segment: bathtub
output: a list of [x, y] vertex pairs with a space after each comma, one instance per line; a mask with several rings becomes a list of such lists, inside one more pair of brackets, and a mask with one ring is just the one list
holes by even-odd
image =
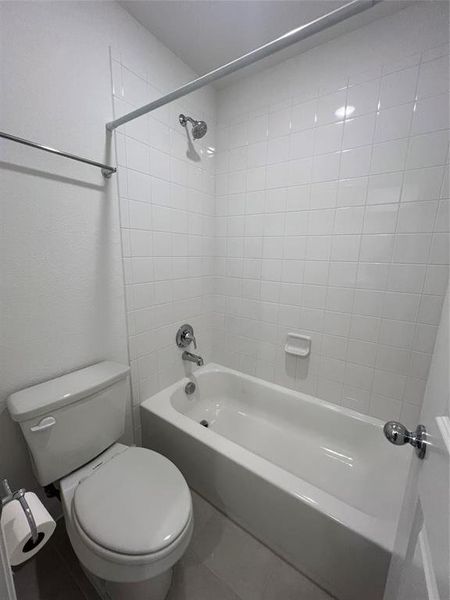
[[[209, 364], [182, 380], [144, 401], [141, 406], [143, 445], [167, 456], [179, 467], [191, 487], [290, 563], [340, 600], [382, 600], [412, 448], [404, 448], [400, 451], [384, 439], [381, 421], [315, 398], [215, 364]], [[188, 396], [184, 389], [189, 380], [195, 383], [196, 391]]]

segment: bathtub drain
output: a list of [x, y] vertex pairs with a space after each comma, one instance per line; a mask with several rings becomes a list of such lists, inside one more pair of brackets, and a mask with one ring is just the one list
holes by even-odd
[[200, 424], [205, 427], [208, 428], [209, 426], [209, 424], [207, 420], [204, 419], [200, 421]]

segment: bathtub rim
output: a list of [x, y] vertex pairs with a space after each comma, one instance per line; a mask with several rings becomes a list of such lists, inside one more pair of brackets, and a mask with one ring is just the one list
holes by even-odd
[[[378, 419], [306, 394], [221, 365], [211, 362], [153, 395], [142, 402], [139, 408], [153, 414], [215, 451], [225, 455], [228, 459], [245, 469], [249, 469], [270, 484], [279, 488], [284, 492], [311, 506], [326, 516], [376, 544], [385, 550], [392, 553], [398, 523], [365, 513], [361, 510], [349, 505], [325, 491], [231, 440], [201, 425], [188, 416], [180, 412], [172, 405], [171, 398], [172, 394], [203, 373], [229, 373], [243, 379], [267, 386], [276, 391], [288, 392], [303, 401], [372, 425], [378, 428], [381, 434], [384, 423]], [[397, 458], [404, 461], [405, 474], [404, 479], [405, 484], [412, 452], [407, 457]], [[398, 502], [399, 509], [402, 502]]]

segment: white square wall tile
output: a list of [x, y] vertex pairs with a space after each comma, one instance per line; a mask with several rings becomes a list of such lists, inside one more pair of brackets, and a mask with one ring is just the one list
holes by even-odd
[[381, 291], [386, 289], [389, 271], [389, 263], [371, 263], [369, 262], [365, 263], [361, 262], [358, 266], [356, 284], [358, 288], [378, 290]]
[[[309, 235], [327, 235], [332, 233], [334, 224], [335, 212], [333, 209], [323, 209], [321, 210], [311, 210], [308, 214], [308, 227], [307, 231]], [[290, 214], [287, 223], [288, 223], [291, 217]]]
[[375, 143], [385, 142], [396, 139], [408, 137], [413, 113], [414, 103], [403, 105], [381, 110], [377, 115], [374, 139]]
[[434, 325], [438, 325], [440, 321], [443, 300], [443, 296], [431, 295], [422, 295], [418, 314], [417, 318], [418, 322], [423, 323]]
[[373, 317], [353, 315], [351, 321], [350, 337], [359, 340], [370, 342], [376, 342], [378, 338], [378, 334], [380, 323], [380, 319]]
[[411, 347], [415, 330], [415, 324], [409, 322], [383, 319], [381, 323], [380, 329], [379, 342], [382, 344], [408, 349]]
[[389, 291], [400, 292], [419, 293], [422, 291], [426, 272], [426, 265], [415, 265], [411, 264], [407, 265], [403, 264], [391, 264], [387, 288]]
[[366, 176], [369, 172], [372, 148], [371, 146], [365, 146], [343, 151], [342, 154], [340, 170], [340, 176], [342, 179]]
[[347, 208], [340, 208], [336, 209], [334, 228], [334, 234], [357, 234], [361, 232], [363, 226], [365, 207], [349, 207]]
[[384, 173], [377, 175], [371, 175], [369, 178], [369, 183], [367, 200], [367, 204], [378, 204], [395, 203], [399, 201], [402, 188], [403, 176], [403, 172], [396, 172], [392, 173]]
[[403, 393], [406, 382], [406, 376], [382, 370], [376, 370], [375, 372], [373, 384], [373, 390], [374, 394], [380, 394], [392, 398], [401, 400]]
[[449, 59], [448, 54], [434, 60], [423, 63], [420, 68], [417, 92], [418, 98], [437, 95], [439, 94], [448, 92], [449, 88]]
[[416, 103], [411, 131], [411, 135], [416, 135], [436, 131], [449, 129], [449, 97], [448, 93], [428, 98], [421, 100]]
[[401, 104], [413, 101], [415, 96], [418, 73], [418, 67], [415, 66], [410, 68], [384, 76], [381, 81], [380, 94], [380, 104], [382, 109]]
[[378, 234], [374, 235], [363, 235], [361, 239], [361, 247], [359, 259], [362, 262], [390, 262], [392, 257], [396, 237], [392, 234]]
[[331, 236], [308, 236], [307, 238], [305, 258], [309, 260], [317, 260], [324, 261], [329, 260], [330, 256], [331, 248], [331, 243], [332, 239]]
[[345, 179], [339, 181], [337, 201], [337, 206], [345, 206], [364, 205], [366, 201], [368, 181], [368, 177], [359, 177], [361, 178]]
[[[348, 343], [347, 360], [360, 365], [371, 366], [375, 365], [377, 349], [377, 343], [370, 342], [354, 339], [350, 339]], [[360, 385], [357, 387], [366, 387]], [[351, 384], [356, 386], [356, 383]]]
[[316, 120], [317, 100], [316, 99], [294, 105], [292, 108], [291, 117], [291, 125], [292, 131], [296, 131], [304, 129], [308, 129], [314, 127]]
[[338, 122], [318, 127], [314, 130], [314, 154], [323, 154], [335, 152], [341, 149], [342, 143], [342, 138], [344, 127], [342, 122]]
[[342, 120], [345, 116], [345, 111], [347, 91], [345, 90], [342, 90], [319, 98], [317, 106], [317, 124], [320, 125]]
[[434, 265], [446, 265], [450, 264], [450, 237], [448, 233], [435, 233], [433, 236], [431, 249], [430, 254], [430, 263]]
[[393, 233], [396, 229], [398, 210], [398, 204], [385, 204], [383, 205], [377, 205], [367, 206], [365, 214], [363, 230], [364, 233]]
[[343, 388], [342, 405], [353, 410], [355, 410], [362, 413], [367, 414], [369, 410], [370, 396], [369, 391], [358, 388], [353, 387], [345, 384]]
[[283, 135], [289, 134], [291, 130], [291, 108], [289, 107], [269, 113], [268, 134], [270, 138], [277, 137]]
[[420, 294], [415, 294], [386, 292], [383, 299], [382, 316], [387, 319], [401, 320], [406, 321], [415, 321], [417, 316], [420, 300]]
[[401, 202], [411, 202], [416, 201], [431, 200], [439, 198], [445, 171], [445, 167], [440, 166], [408, 171], [405, 172], [403, 187], [401, 197]]
[[399, 263], [427, 263], [431, 246], [432, 234], [415, 234], [397, 234], [395, 238], [395, 245], [393, 257], [393, 261]]
[[401, 204], [399, 210], [397, 230], [398, 233], [404, 233], [415, 232], [419, 233], [423, 232], [425, 233], [433, 231], [438, 205], [438, 201], [431, 201], [427, 202], [418, 202]]
[[360, 235], [334, 235], [331, 252], [331, 259], [334, 261], [357, 261], [359, 256], [360, 244]]
[[340, 152], [328, 153], [330, 154], [316, 155], [313, 160], [312, 173], [311, 178], [312, 182], [318, 182], [336, 180], [339, 174], [340, 156]]
[[413, 343], [413, 349], [419, 352], [424, 352], [432, 354], [436, 338], [437, 330], [437, 326], [430, 325], [421, 323], [417, 323]]
[[401, 414], [402, 404], [399, 399], [390, 398], [377, 394], [372, 394], [370, 400], [369, 414], [383, 421], [394, 420], [399, 420]]
[[345, 384], [353, 387], [357, 387], [368, 391], [370, 390], [374, 371], [373, 368], [369, 367], [365, 365], [348, 362], [347, 361], [344, 382]]
[[449, 269], [447, 265], [428, 265], [427, 270], [424, 287], [424, 293], [443, 295], [446, 293], [448, 283], [449, 275]]
[[345, 121], [344, 133], [342, 145], [343, 149], [349, 149], [364, 145], [372, 144], [375, 126], [375, 114], [374, 113], [366, 115], [360, 117], [350, 118]]
[[360, 84], [349, 87], [348, 94], [347, 106], [355, 108], [351, 115], [353, 116], [360, 115], [376, 111], [378, 106], [380, 81], [377, 78]]
[[384, 295], [384, 292], [377, 290], [356, 289], [354, 295], [353, 313], [358, 315], [367, 316], [380, 316], [382, 311]]
[[[289, 152], [289, 158], [294, 159], [304, 158], [313, 155], [314, 151], [314, 129], [308, 129], [302, 131], [296, 132], [285, 138], [281, 138], [282, 141], [286, 140], [290, 145]], [[335, 148], [331, 148], [330, 153]], [[279, 148], [276, 153], [280, 153]]]
[[411, 138], [406, 165], [408, 169], [415, 169], [443, 165], [447, 159], [449, 138], [447, 131], [440, 131], [416, 136]]
[[370, 172], [374, 174], [387, 172], [400, 171], [404, 169], [408, 147], [408, 139], [400, 139], [373, 145], [373, 152], [371, 162]]
[[[324, 319], [323, 330], [325, 334], [336, 336], [343, 336], [342, 340], [347, 336], [349, 331], [350, 325], [350, 315], [343, 313], [326, 311], [324, 315]], [[344, 351], [339, 358], [343, 359], [346, 356]]]
[[336, 287], [331, 286], [327, 287], [326, 304], [327, 309], [331, 311], [337, 311], [345, 313], [349, 313], [352, 311], [354, 294], [354, 290], [352, 288]]
[[345, 287], [354, 287], [356, 279], [358, 262], [331, 261], [330, 265], [329, 278], [328, 282], [330, 286]]
[[311, 194], [310, 205], [312, 209], [319, 208], [332, 208], [336, 206], [338, 183], [337, 181], [326, 181], [328, 182], [313, 183], [311, 186]]

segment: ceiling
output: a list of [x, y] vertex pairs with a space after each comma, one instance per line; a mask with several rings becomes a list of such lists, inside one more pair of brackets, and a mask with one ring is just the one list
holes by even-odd
[[[123, 0], [119, 3], [145, 27], [198, 74], [203, 74], [244, 54], [292, 29], [307, 23], [346, 3], [347, 0]], [[396, 11], [405, 6], [407, 2], [396, 2], [391, 0], [379, 4], [371, 9], [301, 43], [304, 49], [332, 38], [379, 17]], [[290, 49], [282, 51], [270, 58], [259, 62], [257, 68], [264, 68], [299, 52], [298, 43]], [[221, 81], [222, 85], [230, 83], [230, 76]]]

